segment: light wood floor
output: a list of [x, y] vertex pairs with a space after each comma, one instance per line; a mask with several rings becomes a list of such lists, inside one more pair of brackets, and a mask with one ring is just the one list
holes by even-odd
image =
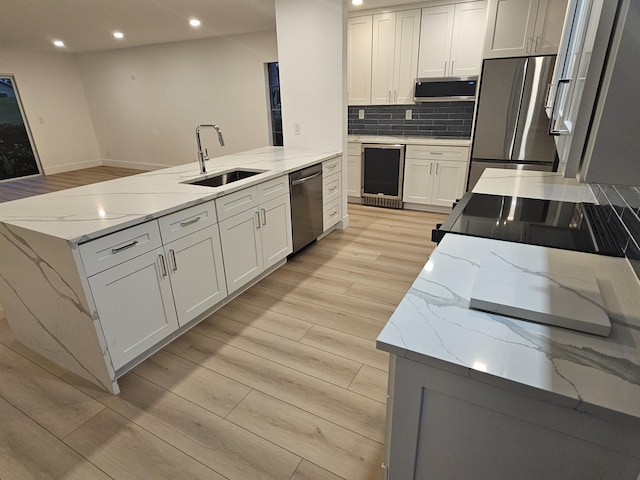
[[[430, 231], [443, 215], [349, 205], [350, 228], [334, 232], [120, 379], [121, 395], [112, 397], [33, 353], [13, 339], [0, 306], [0, 479], [13, 480], [36, 478], [75, 479], [226, 479], [335, 480], [379, 479], [384, 435], [387, 354], [375, 349], [375, 339], [423, 265], [434, 245], [430, 241]], [[99, 168], [55, 176], [57, 185], [90, 183], [99, 177], [131, 173], [120, 170]]]

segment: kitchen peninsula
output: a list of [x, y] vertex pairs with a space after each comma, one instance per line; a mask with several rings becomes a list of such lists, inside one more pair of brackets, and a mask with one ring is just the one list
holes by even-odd
[[[288, 173], [320, 162], [334, 173], [341, 171], [340, 153], [264, 147], [259, 149], [212, 159], [207, 165], [207, 177], [234, 169], [259, 172], [252, 176], [215, 188], [190, 184], [201, 177], [197, 163], [179, 166], [2, 204], [0, 210], [0, 299], [14, 336], [30, 348], [73, 372], [113, 393], [119, 393], [117, 379], [134, 366], [228, 301], [250, 285], [284, 263], [291, 246]], [[252, 255], [242, 255], [244, 246], [250, 248], [257, 265], [250, 265]], [[113, 318], [125, 323], [122, 330], [114, 331]], [[112, 302], [105, 292], [128, 301]]]
[[[588, 479], [610, 478], [636, 480], [640, 471], [640, 284], [627, 259], [569, 251], [447, 233], [379, 336], [377, 347], [391, 353], [385, 466], [389, 479], [451, 478]], [[578, 266], [592, 270], [596, 278], [613, 329], [607, 338], [469, 309], [474, 280], [485, 257], [499, 258], [505, 269], [534, 277], [544, 275], [539, 265]], [[487, 170], [473, 192], [575, 201], [595, 201], [588, 187], [549, 173]], [[585, 300], [575, 291], [575, 304]], [[580, 277], [568, 282], [579, 283]]]

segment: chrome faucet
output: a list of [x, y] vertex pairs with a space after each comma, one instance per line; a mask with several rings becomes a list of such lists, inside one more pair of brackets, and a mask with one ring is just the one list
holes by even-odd
[[200, 136], [200, 128], [211, 128], [215, 129], [218, 135], [220, 146], [225, 146], [224, 139], [222, 133], [220, 129], [217, 125], [211, 124], [202, 124], [197, 126], [196, 131], [196, 136], [198, 152], [198, 158], [200, 165], [200, 173], [205, 175], [206, 171], [205, 162], [209, 160], [208, 152], [207, 149], [202, 149], [201, 141]]

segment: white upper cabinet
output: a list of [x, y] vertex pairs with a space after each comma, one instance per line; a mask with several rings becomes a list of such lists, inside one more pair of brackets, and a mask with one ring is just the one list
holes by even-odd
[[418, 78], [430, 77], [466, 76], [479, 74], [482, 60], [482, 48], [485, 29], [486, 1], [479, 1], [460, 4], [430, 7], [422, 9], [422, 18], [418, 67]]
[[371, 82], [371, 104], [401, 104], [413, 102], [413, 90], [418, 60], [418, 50], [420, 30], [420, 10], [409, 10], [392, 13], [373, 15], [372, 75]]
[[348, 103], [354, 105], [369, 105], [371, 100], [372, 46], [372, 17], [370, 16], [348, 18], [348, 53], [347, 57], [348, 69]]
[[566, 10], [568, 0], [489, 0], [487, 30], [484, 52], [484, 58], [554, 54], [558, 52]]

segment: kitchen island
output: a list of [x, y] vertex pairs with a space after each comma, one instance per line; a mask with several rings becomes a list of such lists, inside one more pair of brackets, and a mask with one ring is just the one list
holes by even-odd
[[203, 178], [196, 163], [179, 166], [11, 202], [0, 205], [0, 300], [13, 333], [19, 341], [58, 364], [113, 393], [118, 393], [117, 379], [138, 363], [191, 327], [263, 276], [282, 265], [291, 249], [288, 173], [320, 162], [340, 171], [340, 152], [323, 152], [266, 147], [247, 152], [215, 158], [207, 164], [209, 177], [235, 168], [257, 172], [254, 176], [215, 188], [188, 183]]
[[[447, 233], [377, 339], [379, 348], [391, 353], [385, 466], [389, 479], [456, 478], [502, 478], [591, 479], [611, 478], [636, 480], [640, 469], [640, 284], [627, 259], [602, 256]], [[605, 310], [613, 325], [609, 337], [601, 337], [470, 309], [469, 305], [474, 281], [482, 262], [489, 256], [499, 259], [505, 268], [535, 277], [543, 274], [531, 265], [576, 265], [593, 270], [602, 295]], [[576, 184], [547, 173], [488, 170], [473, 192], [527, 195], [559, 200], [582, 201], [590, 199], [587, 186]], [[584, 300], [578, 291], [571, 291], [577, 304]]]

